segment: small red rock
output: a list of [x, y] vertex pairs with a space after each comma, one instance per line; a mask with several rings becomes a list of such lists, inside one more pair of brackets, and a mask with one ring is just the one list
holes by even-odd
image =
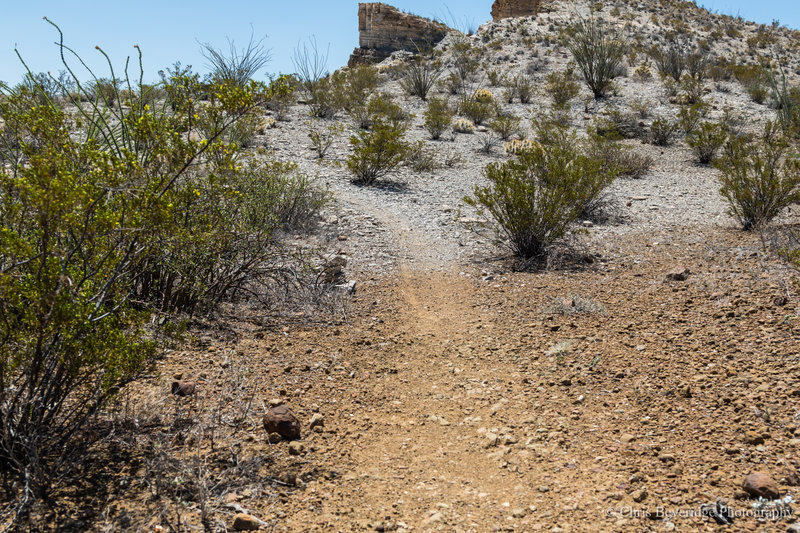
[[770, 500], [778, 499], [780, 495], [780, 490], [776, 482], [767, 474], [760, 472], [754, 472], [746, 477], [743, 483], [742, 488], [749, 494], [754, 497], [761, 497]]
[[195, 382], [177, 380], [172, 383], [171, 389], [171, 393], [176, 396], [180, 397], [184, 397], [191, 396], [195, 393], [196, 387]]
[[235, 515], [234, 520], [232, 526], [234, 530], [239, 531], [255, 531], [260, 529], [260, 523], [258, 519], [250, 515], [244, 513], [240, 513]]
[[273, 433], [277, 433], [287, 439], [295, 439], [300, 438], [300, 423], [293, 411], [286, 405], [280, 405], [269, 410], [265, 415], [263, 419], [264, 428], [268, 434]]

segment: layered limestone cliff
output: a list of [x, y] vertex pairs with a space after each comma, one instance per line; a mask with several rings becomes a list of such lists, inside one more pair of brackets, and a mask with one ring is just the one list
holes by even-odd
[[495, 22], [506, 18], [534, 16], [538, 13], [540, 6], [542, 0], [495, 0], [491, 12], [492, 17]]
[[350, 58], [349, 65], [378, 62], [389, 56], [393, 51], [404, 50], [415, 51], [420, 47], [436, 44], [446, 35], [450, 28], [443, 24], [418, 16], [404, 13], [389, 5], [381, 3], [359, 3], [358, 17], [359, 23], [359, 48], [356, 48]]

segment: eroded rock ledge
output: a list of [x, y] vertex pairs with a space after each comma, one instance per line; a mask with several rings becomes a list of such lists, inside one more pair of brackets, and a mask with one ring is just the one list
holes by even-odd
[[358, 17], [359, 23], [359, 46], [352, 54], [348, 65], [379, 62], [389, 56], [393, 51], [404, 50], [414, 51], [419, 47], [436, 44], [451, 30], [448, 26], [425, 18], [403, 12], [389, 5], [382, 3], [359, 3]]
[[495, 0], [491, 12], [492, 17], [495, 22], [506, 18], [534, 16], [538, 13], [541, 4], [541, 0]]

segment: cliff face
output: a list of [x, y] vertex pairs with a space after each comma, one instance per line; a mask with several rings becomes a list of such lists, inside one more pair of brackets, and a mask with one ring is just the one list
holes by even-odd
[[541, 0], [495, 0], [491, 12], [494, 21], [498, 21], [505, 18], [535, 16], [538, 13], [541, 2]]
[[358, 17], [359, 23], [359, 47], [353, 52], [348, 65], [377, 62], [387, 57], [394, 51], [403, 50], [415, 51], [419, 47], [437, 43], [451, 30], [446, 25], [413, 15], [404, 13], [389, 5], [381, 3], [359, 3]]

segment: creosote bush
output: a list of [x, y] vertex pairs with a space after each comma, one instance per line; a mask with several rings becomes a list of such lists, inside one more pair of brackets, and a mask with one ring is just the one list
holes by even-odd
[[506, 141], [513, 136], [521, 133], [520, 118], [512, 114], [501, 113], [488, 125], [493, 131], [499, 135], [500, 139]]
[[694, 150], [700, 164], [710, 164], [727, 139], [728, 133], [722, 125], [710, 122], [702, 122], [687, 135], [686, 140], [687, 144]]
[[433, 97], [428, 100], [428, 105], [427, 109], [424, 113], [424, 126], [433, 140], [438, 140], [444, 132], [448, 130], [452, 124], [454, 113], [446, 99], [442, 98]]
[[558, 108], [564, 108], [580, 93], [580, 87], [575, 80], [574, 70], [569, 68], [562, 72], [558, 72], [554, 71], [547, 75], [546, 79], [545, 92], [552, 100], [554, 105]]
[[775, 123], [768, 123], [759, 139], [752, 140], [744, 137], [734, 137], [729, 139], [715, 165], [721, 172], [721, 194], [728, 203], [730, 214], [736, 218], [745, 230], [759, 229], [771, 221], [785, 208], [793, 204], [800, 203], [800, 162], [789, 140]]
[[379, 178], [394, 170], [405, 162], [411, 146], [404, 138], [408, 125], [406, 121], [395, 115], [387, 115], [380, 113], [375, 113], [371, 118], [371, 130], [360, 130], [349, 139], [354, 152], [348, 157], [346, 163], [353, 176], [352, 183], [364, 185], [371, 185]]
[[529, 149], [519, 151], [515, 159], [504, 163], [491, 163], [483, 171], [490, 185], [475, 187], [472, 197], [465, 198], [466, 203], [489, 213], [496, 221], [509, 246], [516, 255], [525, 260], [539, 259], [545, 256], [552, 245], [567, 234], [584, 210], [617, 177], [603, 162], [585, 154], [582, 145], [574, 133], [559, 124], [539, 124], [538, 139], [547, 139], [547, 144], [536, 143]]
[[651, 123], [649, 134], [649, 141], [656, 146], [669, 146], [677, 129], [677, 125], [675, 122], [665, 118], [657, 118]]
[[[228, 132], [238, 121], [254, 117], [267, 98], [264, 85], [251, 82], [240, 84], [221, 79], [206, 85], [187, 70], [168, 77], [160, 87], [168, 96], [157, 106], [140, 97], [130, 97], [127, 105], [108, 108], [90, 97], [91, 86], [80, 82], [67, 62], [64, 63], [77, 87], [69, 108], [41, 100], [41, 91], [0, 89], [0, 112], [7, 126], [0, 142], [0, 336], [0, 471], [9, 499], [17, 499], [21, 507], [47, 495], [58, 483], [65, 468], [90, 443], [85, 424], [115, 396], [120, 387], [140, 376], [157, 355], [159, 339], [176, 326], [168, 318], [210, 309], [222, 301], [257, 292], [258, 286], [270, 283], [271, 263], [282, 256], [278, 244], [280, 231], [312, 219], [324, 197], [312, 182], [290, 164], [270, 162], [268, 157], [245, 157], [237, 145], [224, 141]], [[109, 100], [122, 101], [126, 94], [141, 95], [150, 88], [131, 80], [125, 73], [122, 90], [110, 89]], [[61, 42], [62, 58], [73, 53]]]

